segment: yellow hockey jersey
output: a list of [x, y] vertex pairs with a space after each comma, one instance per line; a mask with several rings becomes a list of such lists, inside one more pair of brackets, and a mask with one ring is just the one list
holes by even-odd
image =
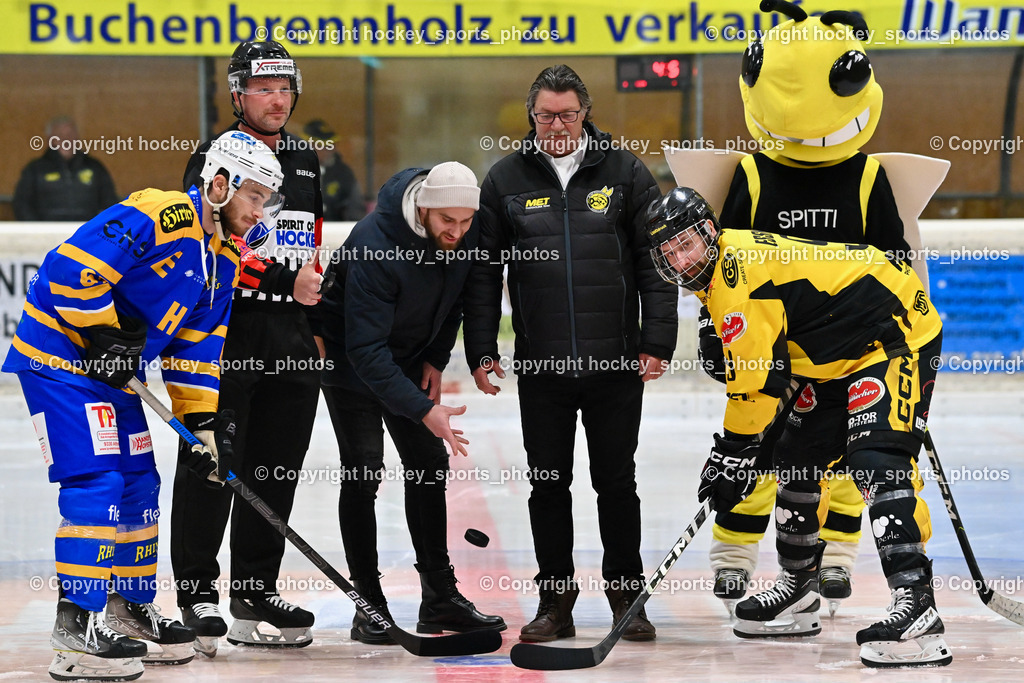
[[725, 351], [728, 400], [724, 428], [741, 436], [759, 434], [774, 418], [779, 399], [793, 375], [822, 381], [840, 378], [882, 361], [917, 351], [941, 332], [941, 321], [920, 280], [909, 266], [888, 261], [884, 252], [869, 246], [785, 237], [765, 232], [725, 229], [718, 238], [719, 257], [708, 289], [696, 294], [708, 308]]

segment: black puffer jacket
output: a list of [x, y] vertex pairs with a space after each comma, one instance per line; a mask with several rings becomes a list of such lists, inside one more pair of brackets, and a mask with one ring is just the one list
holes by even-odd
[[334, 253], [324, 278], [335, 277], [335, 282], [309, 316], [315, 334], [324, 338], [326, 353], [322, 384], [374, 395], [391, 412], [418, 421], [435, 405], [420, 388], [424, 361], [443, 371], [448, 363], [461, 320], [461, 294], [474, 252], [478, 231], [473, 225], [456, 251], [440, 254], [428, 239], [415, 234], [403, 214], [402, 201], [405, 190], [415, 178], [429, 171], [416, 168], [402, 171], [386, 182], [380, 191], [376, 210], [356, 224], [343, 246]]
[[516, 373], [584, 376], [621, 368], [622, 363], [635, 363], [640, 352], [669, 360], [676, 344], [678, 289], [658, 277], [643, 228], [644, 210], [661, 193], [644, 163], [631, 153], [612, 148], [612, 137], [586, 122], [591, 147], [564, 192], [552, 166], [536, 149], [534, 132], [527, 137], [522, 148], [494, 165], [483, 182], [477, 222], [481, 227], [480, 246], [490, 257], [473, 265], [466, 288], [464, 330], [467, 358], [472, 370], [485, 358], [497, 358], [497, 334], [501, 310], [502, 266], [507, 263], [515, 335]]

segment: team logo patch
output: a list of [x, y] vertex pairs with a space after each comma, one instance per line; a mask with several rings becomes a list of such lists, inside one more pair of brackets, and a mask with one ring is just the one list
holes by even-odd
[[848, 412], [851, 414], [862, 411], [875, 404], [885, 396], [886, 391], [884, 383], [877, 379], [872, 377], [865, 377], [850, 385], [848, 396]]
[[793, 410], [800, 413], [807, 413], [814, 409], [817, 405], [816, 393], [812, 385], [807, 384], [794, 405]]
[[32, 421], [42, 453], [44, 462], [48, 467], [53, 464], [51, 447], [49, 441], [45, 418], [45, 414], [41, 412], [31, 416]]
[[724, 281], [729, 288], [734, 288], [738, 282], [739, 266], [733, 253], [727, 253], [722, 261], [722, 273]]
[[129, 435], [128, 439], [129, 443], [129, 455], [137, 455], [153, 451], [151, 435], [148, 431]]
[[610, 200], [613, 190], [606, 186], [599, 190], [592, 191], [588, 194], [586, 200], [587, 207], [594, 212], [603, 214], [607, 212], [610, 204]]
[[78, 172], [78, 178], [81, 183], [85, 185], [91, 185], [93, 180], [94, 175], [94, 171], [91, 169], [83, 169]]
[[118, 433], [114, 408], [111, 403], [88, 403], [84, 406], [91, 436], [94, 454], [98, 456], [104, 455], [119, 454], [120, 450], [118, 439]]
[[742, 337], [747, 328], [747, 322], [743, 313], [737, 312], [726, 314], [723, 320], [722, 330], [720, 335], [723, 345], [727, 346]]
[[190, 205], [183, 203], [177, 203], [164, 208], [160, 213], [158, 217], [158, 221], [163, 232], [170, 233], [189, 227], [195, 222], [195, 213], [193, 209]]
[[918, 290], [916, 293], [913, 308], [923, 315], [927, 315], [929, 311], [929, 302], [923, 290]]

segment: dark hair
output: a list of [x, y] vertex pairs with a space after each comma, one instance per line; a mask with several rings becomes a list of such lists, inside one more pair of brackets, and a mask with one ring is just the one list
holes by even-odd
[[566, 65], [561, 64], [546, 68], [537, 76], [528, 93], [526, 107], [531, 128], [535, 128], [532, 113], [539, 91], [544, 90], [560, 93], [572, 91], [577, 95], [581, 106], [585, 113], [585, 121], [591, 120], [591, 114], [592, 100], [585, 85], [575, 71]]

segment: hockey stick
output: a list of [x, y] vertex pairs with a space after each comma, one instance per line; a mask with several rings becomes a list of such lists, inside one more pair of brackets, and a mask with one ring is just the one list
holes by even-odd
[[658, 587], [662, 580], [691, 541], [710, 514], [711, 504], [709, 498], [704, 503], [690, 524], [625, 614], [614, 626], [610, 633], [596, 646], [589, 648], [572, 648], [550, 647], [528, 643], [520, 643], [513, 646], [510, 653], [511, 662], [516, 666], [525, 669], [544, 670], [567, 670], [588, 668], [596, 666], [604, 660], [632, 621]]
[[[226, 481], [242, 499], [248, 503], [277, 531], [289, 541], [316, 566], [321, 570], [374, 622], [384, 628], [388, 635], [409, 652], [418, 656], [435, 657], [479, 654], [493, 652], [502, 646], [502, 639], [499, 632], [491, 629], [433, 637], [423, 637], [414, 635], [393, 624], [354, 588], [342, 575], [311, 547], [273, 510], [232, 472], [228, 473]], [[200, 441], [136, 378], [127, 383], [149, 406], [187, 442], [192, 445], [199, 445]]]
[[1024, 625], [1024, 603], [1010, 598], [994, 591], [990, 588], [982, 574], [962, 524], [962, 520], [954, 502], [949, 485], [938, 457], [930, 432], [926, 430], [924, 438], [924, 446], [935, 474], [944, 503], [980, 598], [985, 605], [1002, 616], [1020, 625]]

